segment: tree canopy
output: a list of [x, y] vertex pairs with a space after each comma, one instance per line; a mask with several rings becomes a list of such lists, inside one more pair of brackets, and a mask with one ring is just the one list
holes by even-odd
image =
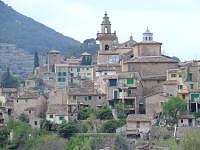
[[61, 137], [67, 138], [73, 136], [73, 134], [79, 132], [79, 130], [76, 124], [77, 123], [71, 122], [67, 123], [65, 123], [60, 125], [58, 128], [58, 132]]
[[112, 111], [111, 110], [108, 106], [105, 106], [103, 107], [98, 110], [97, 109], [96, 115], [98, 119], [102, 120], [106, 120], [113, 119]]
[[116, 105], [117, 117], [120, 119], [126, 119], [128, 112], [129, 111], [128, 108], [126, 108], [122, 102], [120, 102]]
[[177, 122], [177, 118], [176, 117], [178, 112], [185, 112], [187, 109], [187, 105], [185, 101], [183, 100], [178, 96], [174, 97], [171, 97], [167, 102], [163, 103], [162, 107], [164, 115], [169, 117], [173, 121]]

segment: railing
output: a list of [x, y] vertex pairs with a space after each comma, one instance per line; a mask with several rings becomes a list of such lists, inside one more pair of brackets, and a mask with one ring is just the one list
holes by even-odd
[[135, 109], [135, 105], [134, 104], [130, 105], [126, 105], [125, 103], [125, 107], [131, 109], [129, 108], [134, 109]]
[[135, 83], [131, 84], [121, 83], [118, 82], [118, 88], [123, 88], [121, 89], [125, 88], [134, 87], [136, 88], [137, 87]]

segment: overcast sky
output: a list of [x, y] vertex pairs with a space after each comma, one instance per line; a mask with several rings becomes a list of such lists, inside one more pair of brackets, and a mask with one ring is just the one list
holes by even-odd
[[96, 38], [96, 34], [100, 29], [100, 25], [104, 12], [107, 11], [112, 25], [112, 31], [116, 30], [120, 42], [128, 41], [131, 32], [135, 41], [142, 41], [142, 34], [146, 29], [147, 25], [149, 27], [150, 31], [154, 33], [154, 40], [163, 43], [162, 47], [163, 53], [172, 56], [178, 56], [182, 61], [187, 60], [200, 59], [200, 0], [2, 0], [19, 12], [40, 22], [64, 34], [82, 42], [84, 39], [91, 38]]

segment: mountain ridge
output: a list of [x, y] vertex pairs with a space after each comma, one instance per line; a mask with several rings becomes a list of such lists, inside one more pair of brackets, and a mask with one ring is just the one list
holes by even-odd
[[33, 52], [38, 51], [40, 54], [45, 55], [49, 50], [54, 49], [58, 50], [62, 52], [68, 56], [74, 55], [75, 56], [80, 55], [81, 52], [88, 50], [89, 52], [94, 54], [98, 48], [97, 44], [89, 47], [87, 45], [86, 47], [80, 42], [68, 36], [66, 36], [48, 27], [43, 24], [38, 22], [33, 19], [22, 14], [16, 11], [11, 7], [6, 4], [2, 1], [0, 0], [0, 43], [7, 43], [14, 44], [18, 47], [30, 52], [31, 53], [35, 53]]

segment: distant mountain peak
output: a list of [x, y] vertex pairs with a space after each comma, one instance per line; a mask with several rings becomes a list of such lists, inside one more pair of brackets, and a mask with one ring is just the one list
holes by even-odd
[[[41, 54], [45, 54], [52, 49], [56, 49], [69, 56], [72, 55], [76, 55], [74, 56], [80, 55], [81, 52], [86, 51], [87, 51], [83, 45], [78, 41], [73, 39], [74, 38], [69, 37], [57, 32], [54, 30], [38, 22], [31, 18], [25, 16], [19, 13], [9, 6], [0, 0], [0, 43], [7, 43], [14, 44], [18, 47], [30, 52], [33, 53], [37, 51]], [[92, 47], [87, 47], [90, 52], [91, 53], [95, 53], [98, 48], [98, 46], [94, 46]]]

